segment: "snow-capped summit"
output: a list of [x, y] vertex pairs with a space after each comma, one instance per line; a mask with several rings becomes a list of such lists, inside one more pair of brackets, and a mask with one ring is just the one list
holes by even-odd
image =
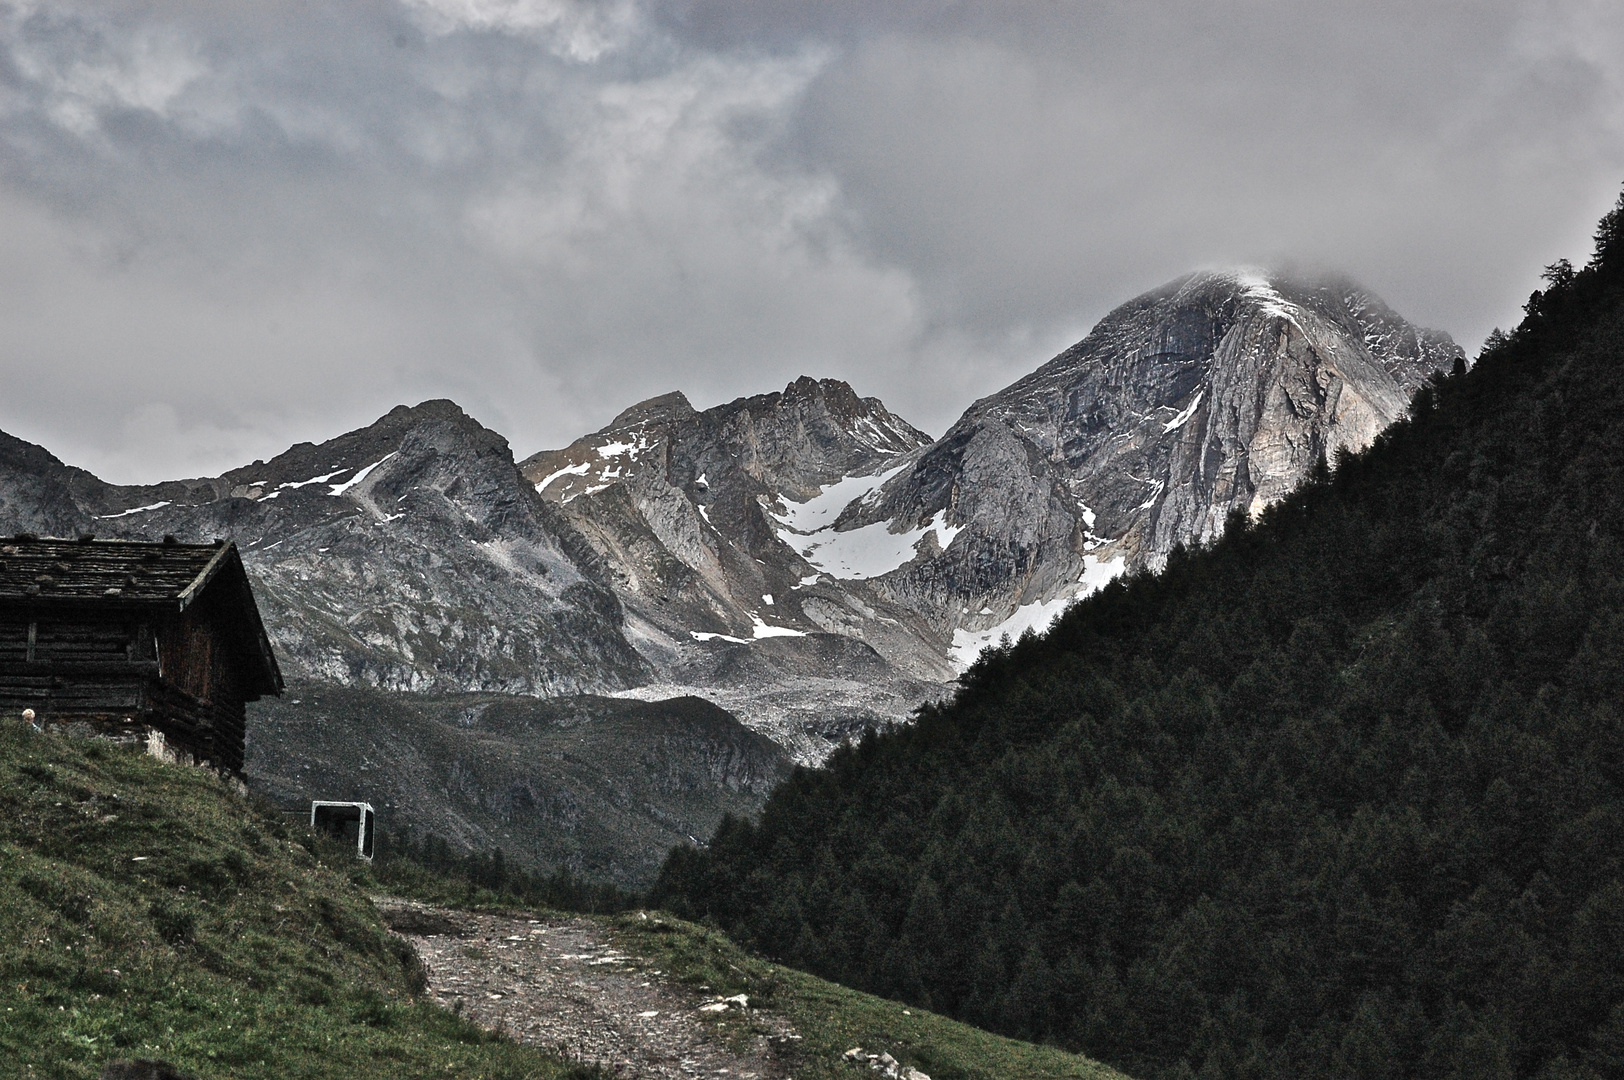
[[[772, 717], [772, 730], [793, 740], [796, 725], [859, 724], [905, 714], [927, 688], [953, 676], [941, 638], [917, 613], [889, 603], [840, 560], [820, 560], [820, 508], [893, 473], [931, 440], [873, 398], [862, 398], [845, 382], [802, 377], [780, 391], [741, 399], [699, 412], [679, 393], [634, 404], [601, 430], [520, 463], [524, 475], [595, 549], [625, 608], [632, 638], [679, 686], [753, 695], [753, 708]], [[864, 562], [871, 572], [884, 572], [913, 557], [918, 536], [890, 538], [880, 567]], [[762, 700], [764, 688], [782, 694], [782, 704]], [[716, 698], [747, 712], [739, 699]]]

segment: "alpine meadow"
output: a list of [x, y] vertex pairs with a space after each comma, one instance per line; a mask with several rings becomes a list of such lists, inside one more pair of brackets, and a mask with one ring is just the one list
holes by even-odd
[[916, 724], [870, 735], [817, 770], [799, 768], [771, 797], [758, 821], [726, 819], [708, 848], [678, 847], [667, 859], [651, 900], [685, 917], [713, 920], [743, 943], [790, 965], [1015, 1036], [1076, 1048], [1144, 1080], [1286, 1077], [1589, 1080], [1624, 1075], [1624, 372], [1624, 198], [1602, 221], [1588, 265], [1553, 264], [1515, 332], [1493, 335], [1475, 363], [1431, 378], [1414, 396], [1409, 414], [1362, 451], [1322, 463], [1308, 483], [1254, 518], [1232, 513], [1220, 541], [1170, 555], [1163, 574], [1137, 573], [1072, 606], [1047, 632], [983, 652], [951, 701], [921, 709]]

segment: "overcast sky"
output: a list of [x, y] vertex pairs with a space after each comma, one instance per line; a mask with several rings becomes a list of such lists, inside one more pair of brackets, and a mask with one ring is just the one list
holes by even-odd
[[1624, 186], [1624, 0], [1476, 3], [985, 2], [434, 0], [89, 1], [0, 3], [0, 428], [120, 483], [214, 473], [367, 423], [397, 404], [447, 396], [510, 439], [518, 456], [570, 441], [639, 399], [679, 388], [699, 407], [780, 387], [799, 374], [840, 377], [937, 435], [970, 403], [1044, 362], [1119, 302], [1201, 265], [1306, 262], [1349, 272], [1414, 321], [1446, 329], [1473, 353], [1493, 326], [1511, 326], [1545, 263], [1588, 258], [1594, 226]]

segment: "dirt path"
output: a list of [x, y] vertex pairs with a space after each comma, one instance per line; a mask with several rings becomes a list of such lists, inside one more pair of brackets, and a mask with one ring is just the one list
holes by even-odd
[[561, 1048], [570, 1058], [598, 1065], [615, 1077], [684, 1080], [700, 1077], [726, 1077], [741, 1080], [788, 1080], [785, 1063], [774, 1050], [795, 1034], [783, 1019], [762, 1011], [748, 1012], [750, 1024], [725, 1023], [748, 1005], [721, 999], [667, 979], [643, 961], [614, 951], [601, 925], [578, 917], [532, 919], [468, 913], [379, 898], [377, 904], [387, 923], [415, 946], [427, 969], [431, 996], [487, 1028], [502, 1030], [523, 1043]]

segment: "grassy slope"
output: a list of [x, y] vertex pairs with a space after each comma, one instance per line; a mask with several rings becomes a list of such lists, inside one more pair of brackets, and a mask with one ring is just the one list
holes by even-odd
[[857, 1045], [872, 1053], [885, 1052], [939, 1080], [1036, 1080], [1054, 1078], [1081, 1080], [1125, 1080], [1123, 1074], [1079, 1055], [998, 1036], [942, 1016], [856, 991], [796, 970], [769, 963], [743, 952], [721, 933], [659, 913], [638, 912], [612, 919], [618, 945], [681, 979], [725, 995], [747, 994], [752, 1004], [774, 1009], [788, 1018], [803, 1038], [795, 1050], [794, 1075], [801, 1080], [854, 1080], [875, 1074], [841, 1059], [845, 1051]]
[[554, 1058], [483, 1033], [443, 1010], [411, 999], [413, 982], [422, 978], [414, 957], [383, 930], [361, 886], [365, 879], [322, 865], [276, 817], [262, 814], [203, 771], [169, 766], [105, 744], [32, 733], [10, 717], [0, 719], [0, 1058], [5, 1076], [94, 1078], [107, 1060], [147, 1057], [166, 1059], [198, 1077], [359, 1080], [370, 1077], [554, 1078], [573, 1074]]
[[[366, 895], [379, 884], [361, 864], [323, 864], [302, 833], [233, 794], [203, 771], [169, 766], [100, 742], [30, 732], [11, 718], [0, 718], [0, 1058], [3, 1076], [93, 1078], [109, 1059], [166, 1059], [199, 1079], [356, 1080], [411, 1077], [547, 1080], [586, 1075], [537, 1050], [513, 1045], [411, 996], [422, 977], [412, 955], [384, 931]], [[941, 1080], [1018, 1080], [1043, 1077], [1112, 1080], [1122, 1075], [1078, 1056], [1010, 1040], [750, 957], [719, 933], [662, 915], [631, 914], [609, 921], [622, 945], [680, 978], [780, 1010], [803, 1035], [794, 1074], [806, 1080], [856, 1080], [873, 1074], [839, 1059], [853, 1045], [890, 1053]], [[482, 890], [472, 899], [496, 905], [501, 899]]]

